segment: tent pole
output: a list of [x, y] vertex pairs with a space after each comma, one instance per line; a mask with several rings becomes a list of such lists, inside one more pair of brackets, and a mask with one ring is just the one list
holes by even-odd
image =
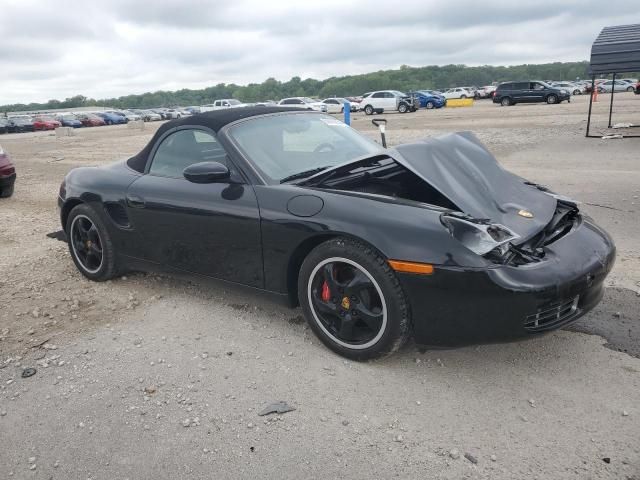
[[595, 75], [592, 75], [591, 92], [589, 106], [587, 123], [586, 132], [586, 137], [589, 137], [592, 108], [594, 91], [595, 87]]
[[612, 111], [613, 103], [615, 88], [616, 73], [613, 73], [612, 88], [610, 103], [609, 116], [608, 128], [612, 127], [611, 123], [612, 117]]

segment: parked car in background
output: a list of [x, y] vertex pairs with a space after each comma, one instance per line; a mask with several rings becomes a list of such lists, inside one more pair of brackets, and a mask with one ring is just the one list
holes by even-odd
[[350, 101], [348, 99], [340, 97], [333, 98], [328, 98], [321, 101], [327, 106], [327, 113], [342, 113], [344, 110], [344, 104], [349, 103], [350, 105], [349, 110], [352, 112], [356, 112], [358, 108], [358, 104]]
[[457, 99], [474, 98], [474, 93], [463, 87], [454, 87], [456, 88], [451, 88], [444, 91], [443, 94], [446, 99]]
[[202, 107], [196, 106], [190, 106], [183, 108], [192, 115], [199, 113], [202, 113], [201, 108]]
[[446, 105], [446, 100], [443, 96], [439, 95], [435, 95], [424, 91], [419, 90], [414, 92], [413, 91], [413, 95], [419, 103], [419, 107], [428, 109], [441, 108]]
[[79, 128], [83, 126], [82, 122], [74, 115], [70, 113], [63, 113], [55, 116], [55, 118], [62, 126], [66, 127]]
[[14, 115], [8, 117], [8, 122], [7, 129], [9, 133], [31, 132], [35, 130], [34, 124], [32, 118], [28, 115]]
[[170, 116], [166, 111], [165, 109], [158, 108], [156, 109], [151, 109], [151, 111], [160, 115], [162, 120], [165, 120], [170, 118]]
[[165, 115], [167, 119], [174, 119], [181, 118], [185, 116], [188, 116], [189, 114], [177, 108], [167, 108], [169, 109], [164, 109]]
[[582, 85], [571, 82], [555, 82], [551, 84], [552, 87], [560, 89], [569, 91], [573, 95], [580, 95], [586, 92], [586, 88]]
[[639, 94], [640, 96], [640, 81], [638, 81], [635, 86], [635, 94]]
[[412, 112], [419, 109], [418, 100], [410, 96], [403, 92], [392, 90], [385, 90], [381, 91], [370, 92], [363, 95], [363, 99], [359, 106], [359, 110], [364, 111], [366, 115], [371, 115], [374, 113], [381, 113], [385, 111], [395, 111], [402, 113]]
[[632, 92], [634, 91], [634, 85], [622, 80], [615, 80], [615, 87], [613, 80], [607, 80], [600, 83], [597, 88], [599, 93], [611, 93], [613, 89], [616, 92], [621, 92], [625, 91]]
[[137, 110], [136, 113], [141, 116], [142, 120], [146, 122], [153, 121], [158, 121], [162, 120], [162, 116], [159, 114], [151, 110]]
[[487, 85], [489, 86], [484, 86], [479, 88], [476, 92], [475, 94], [475, 98], [481, 99], [488, 98], [492, 98], [493, 94], [498, 86], [492, 85]]
[[4, 134], [8, 133], [8, 120], [5, 118], [0, 118], [0, 134]]
[[243, 103], [236, 99], [230, 98], [232, 99], [222, 99], [216, 100], [211, 104], [200, 107], [200, 112], [204, 112], [222, 109], [231, 108], [236, 108], [240, 107], [247, 106], [247, 104]]
[[505, 82], [497, 86], [493, 99], [493, 103], [498, 103], [504, 106], [514, 105], [518, 103], [526, 103], [545, 102], [549, 104], [553, 104], [560, 103], [565, 100], [570, 102], [571, 94], [568, 90], [555, 88], [544, 82], [540, 81], [526, 81], [524, 82]]
[[114, 113], [123, 117], [128, 121], [126, 122], [133, 121], [137, 121], [142, 120], [142, 119], [141, 115], [137, 113], [130, 110], [118, 110], [114, 111], [107, 111], [110, 113]]
[[323, 103], [318, 100], [307, 97], [292, 97], [280, 100], [279, 105], [284, 105], [293, 107], [304, 108], [309, 108], [314, 110], [323, 112], [327, 112], [327, 105]]
[[127, 119], [123, 116], [119, 115], [115, 113], [107, 112], [95, 112], [95, 115], [101, 118], [106, 125], [127, 124]]
[[10, 197], [13, 193], [16, 176], [15, 167], [10, 158], [7, 152], [4, 151], [0, 144], [0, 198], [5, 198]]
[[38, 115], [33, 117], [34, 130], [53, 130], [61, 126], [61, 123], [53, 118], [52, 116], [44, 115]]
[[85, 112], [81, 112], [77, 114], [77, 118], [78, 118], [84, 127], [91, 127], [102, 126], [106, 125], [105, 121], [100, 117], [92, 113]]
[[622, 78], [624, 79], [619, 79], [623, 81], [624, 81], [633, 85], [637, 84], [639, 81], [638, 79], [632, 78]]

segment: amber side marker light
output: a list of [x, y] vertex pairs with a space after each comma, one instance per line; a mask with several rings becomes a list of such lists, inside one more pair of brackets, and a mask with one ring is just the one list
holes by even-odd
[[412, 262], [401, 261], [395, 260], [388, 260], [388, 263], [392, 269], [398, 272], [407, 273], [413, 273], [417, 274], [430, 275], [434, 273], [434, 269], [433, 265], [429, 264]]

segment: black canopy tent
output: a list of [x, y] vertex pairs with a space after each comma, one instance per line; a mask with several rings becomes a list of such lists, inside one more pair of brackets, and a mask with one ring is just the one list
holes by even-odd
[[[631, 25], [611, 26], [603, 29], [592, 45], [589, 72], [592, 78], [592, 92], [594, 91], [596, 75], [613, 75], [613, 85], [610, 99], [608, 128], [612, 127], [611, 123], [615, 86], [616, 74], [627, 72], [640, 72], [640, 23]], [[590, 135], [590, 127], [593, 97], [592, 93], [589, 105], [586, 136], [600, 138], [600, 135]], [[640, 137], [640, 135], [625, 135], [625, 137]]]

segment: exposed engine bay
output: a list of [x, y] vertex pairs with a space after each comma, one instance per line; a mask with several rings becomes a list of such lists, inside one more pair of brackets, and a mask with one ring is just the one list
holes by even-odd
[[548, 224], [532, 237], [523, 241], [520, 235], [505, 225], [483, 218], [476, 218], [464, 212], [455, 203], [413, 172], [389, 157], [379, 157], [367, 163], [359, 164], [351, 169], [337, 170], [327, 177], [320, 180], [316, 185], [326, 188], [412, 201], [439, 207], [450, 211], [442, 213], [441, 220], [444, 227], [448, 229], [451, 235], [471, 250], [493, 262], [503, 264], [518, 265], [539, 262], [545, 258], [545, 246], [549, 245], [561, 238], [577, 226], [580, 218], [579, 210], [575, 202], [550, 192], [546, 187], [523, 181], [525, 187], [541, 191], [557, 200], [554, 214]]

